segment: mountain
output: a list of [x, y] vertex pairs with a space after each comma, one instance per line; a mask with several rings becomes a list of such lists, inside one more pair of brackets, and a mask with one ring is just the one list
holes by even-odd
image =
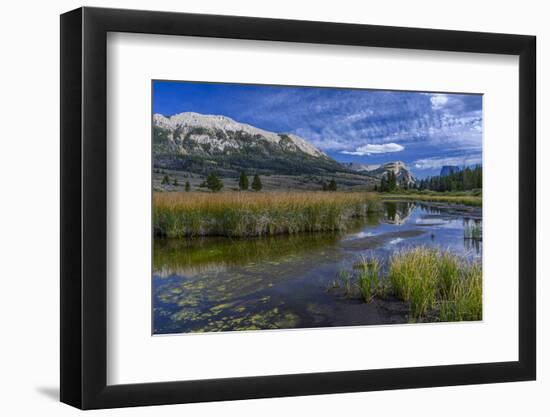
[[366, 174], [381, 179], [391, 172], [395, 173], [397, 182], [402, 186], [406, 185], [409, 186], [415, 183], [416, 181], [406, 164], [400, 161], [395, 161], [379, 165], [371, 165], [351, 163], [347, 163], [346, 167]]
[[204, 115], [196, 113], [186, 112], [167, 117], [159, 114], [153, 115], [153, 155], [155, 167], [193, 172], [203, 174], [214, 171], [223, 176], [237, 176], [242, 170], [263, 174], [293, 175], [298, 174], [315, 174], [335, 172], [349, 172], [349, 170], [297, 135], [271, 132], [218, 115]]
[[460, 167], [451, 165], [446, 165], [442, 167], [440, 172], [440, 176], [446, 176], [460, 171], [461, 169]]

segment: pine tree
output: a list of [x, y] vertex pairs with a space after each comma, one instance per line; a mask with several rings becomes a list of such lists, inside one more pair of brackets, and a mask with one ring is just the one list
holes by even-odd
[[392, 192], [396, 190], [397, 188], [397, 184], [395, 172], [391, 171], [388, 173], [388, 191]]
[[336, 191], [337, 189], [337, 185], [335, 180], [333, 178], [329, 183], [327, 189], [330, 191]]
[[188, 192], [190, 191], [190, 185], [189, 181], [186, 181], [185, 184], [185, 191]]
[[223, 182], [214, 174], [212, 173], [207, 177], [206, 182], [206, 187], [211, 190], [211, 191], [216, 192], [220, 191], [223, 187]]
[[240, 190], [248, 190], [249, 187], [248, 178], [244, 171], [242, 172], [241, 172], [239, 180], [239, 186]]
[[260, 191], [262, 188], [262, 184], [259, 176], [256, 174], [253, 179], [251, 186], [251, 188], [255, 191]]
[[380, 190], [380, 192], [387, 192], [388, 190], [388, 184], [385, 176], [384, 175], [381, 179]]
[[173, 185], [174, 186], [178, 187], [177, 186], [179, 185], [177, 178], [174, 178]]
[[168, 175], [164, 175], [164, 176], [161, 183], [163, 185], [168, 185], [169, 183], [169, 177]]

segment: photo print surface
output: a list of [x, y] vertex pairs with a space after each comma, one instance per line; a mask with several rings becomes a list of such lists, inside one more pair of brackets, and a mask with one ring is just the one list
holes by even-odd
[[152, 109], [153, 265], [152, 282], [153, 334], [290, 329], [482, 320], [482, 169], [483, 114], [481, 94], [418, 92], [153, 80], [152, 85]]

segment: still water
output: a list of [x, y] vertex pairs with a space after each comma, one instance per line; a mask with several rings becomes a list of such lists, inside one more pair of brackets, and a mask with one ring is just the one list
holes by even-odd
[[213, 238], [191, 239], [154, 239], [153, 300], [153, 334], [296, 328], [400, 323], [407, 322], [408, 307], [396, 299], [380, 300], [367, 304], [358, 297], [342, 297], [329, 289], [339, 271], [352, 269], [355, 262], [363, 255], [386, 259], [397, 250], [418, 246], [437, 247], [467, 258], [481, 258], [482, 240], [465, 239], [465, 229], [481, 223], [481, 208], [457, 205], [409, 202], [386, 202], [382, 211], [355, 225], [347, 233], [322, 233], [247, 239]]

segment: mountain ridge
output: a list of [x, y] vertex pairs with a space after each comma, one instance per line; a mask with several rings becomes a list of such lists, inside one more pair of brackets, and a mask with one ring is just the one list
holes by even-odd
[[248, 124], [237, 122], [229, 117], [217, 115], [206, 115], [190, 112], [185, 112], [168, 117], [158, 114], [153, 114], [153, 151], [154, 165], [159, 168], [182, 169], [200, 173], [204, 173], [210, 170], [219, 170], [228, 175], [234, 175], [243, 170], [253, 170], [268, 173], [312, 173], [345, 170], [344, 167], [304, 139], [296, 135], [287, 133], [276, 133], [261, 129]]
[[226, 116], [218, 115], [205, 115], [193, 112], [183, 112], [168, 117], [158, 113], [153, 115], [154, 124], [167, 128], [175, 129], [179, 126], [199, 127], [229, 131], [243, 131], [252, 135], [259, 135], [272, 143], [278, 143], [283, 135], [290, 138], [295, 145], [302, 151], [312, 156], [320, 156], [329, 157], [326, 154], [299, 136], [292, 134], [283, 132], [277, 133], [258, 128], [249, 124], [238, 122], [233, 119]]
[[390, 171], [395, 172], [397, 181], [401, 184], [411, 185], [416, 181], [403, 161], [397, 161], [381, 164], [367, 164], [341, 163], [335, 160], [300, 136], [288, 133], [277, 133], [266, 130], [220, 115], [208, 115], [192, 112], [183, 112], [168, 117], [161, 114], [153, 114], [153, 155], [155, 168], [178, 170], [204, 175], [214, 172], [223, 177], [236, 177], [242, 172], [252, 172], [264, 175], [318, 175], [325, 176], [349, 173], [365, 178], [365, 184], [373, 185], [373, 181], [379, 181]]

